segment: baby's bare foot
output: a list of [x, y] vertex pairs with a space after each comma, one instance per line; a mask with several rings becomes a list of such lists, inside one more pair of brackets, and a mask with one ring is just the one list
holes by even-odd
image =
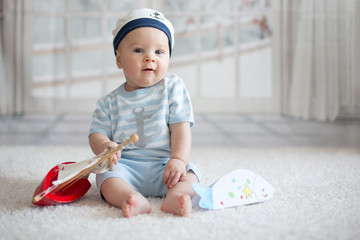
[[165, 199], [161, 207], [161, 210], [168, 213], [172, 213], [176, 215], [179, 215], [185, 217], [191, 216], [190, 215], [192, 211], [192, 204], [190, 196], [186, 194], [183, 195], [177, 196], [176, 196], [172, 199]]
[[192, 204], [191, 199], [189, 195], [184, 195], [179, 198], [180, 205], [178, 206], [180, 207], [179, 210], [181, 216], [186, 217], [190, 216], [192, 209]]
[[139, 215], [140, 214], [150, 213], [151, 211], [151, 206], [149, 202], [143, 197], [139, 195], [135, 194], [130, 194], [127, 200], [123, 203], [121, 208], [123, 212], [124, 217], [128, 218]]

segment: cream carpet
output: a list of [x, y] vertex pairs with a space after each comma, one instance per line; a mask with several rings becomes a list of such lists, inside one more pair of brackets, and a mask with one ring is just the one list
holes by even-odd
[[[190, 218], [182, 218], [160, 212], [161, 199], [150, 199], [153, 209], [152, 213], [128, 219], [123, 218], [121, 210], [111, 207], [99, 199], [97, 188], [93, 186], [83, 198], [71, 204], [45, 207], [32, 206], [31, 200], [34, 190], [49, 170], [58, 163], [66, 161], [79, 161], [92, 156], [88, 147], [0, 147], [0, 239], [163, 239], [359, 239], [360, 233], [360, 149], [313, 148], [195, 148], [192, 152], [192, 159], [202, 170], [204, 184], [209, 185], [219, 178], [232, 170], [239, 168], [249, 169], [269, 181], [275, 188], [274, 196], [269, 202], [211, 211], [194, 208]], [[94, 175], [90, 179], [94, 185]]]

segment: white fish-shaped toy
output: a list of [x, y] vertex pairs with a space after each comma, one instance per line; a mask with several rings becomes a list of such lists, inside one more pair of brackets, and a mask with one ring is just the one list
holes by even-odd
[[266, 201], [272, 198], [275, 189], [264, 179], [260, 176], [248, 170], [242, 169], [237, 169], [224, 176], [208, 187], [202, 185], [198, 183], [193, 183], [192, 186], [197, 194], [193, 202], [195, 206], [198, 201], [198, 205], [202, 208], [209, 209], [218, 209], [236, 206], [240, 205], [251, 204]]

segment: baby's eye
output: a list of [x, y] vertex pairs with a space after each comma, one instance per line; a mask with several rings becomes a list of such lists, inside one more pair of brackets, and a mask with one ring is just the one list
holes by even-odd
[[133, 50], [135, 51], [133, 52], [138, 53], [142, 53], [143, 51], [144, 50], [140, 48], [137, 48]]
[[160, 55], [164, 54], [164, 51], [162, 50], [156, 50], [155, 53]]

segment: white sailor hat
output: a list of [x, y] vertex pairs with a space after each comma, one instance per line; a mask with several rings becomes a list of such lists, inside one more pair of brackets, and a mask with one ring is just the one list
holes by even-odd
[[116, 28], [112, 31], [113, 35], [113, 42], [114, 52], [116, 56], [116, 50], [119, 44], [124, 37], [131, 31], [141, 27], [151, 27], [156, 28], [162, 31], [167, 35], [169, 41], [170, 57], [171, 55], [174, 44], [174, 30], [173, 26], [169, 20], [167, 20], [161, 12], [155, 10], [144, 8], [141, 9], [133, 10], [125, 16], [118, 19], [117, 21]]

